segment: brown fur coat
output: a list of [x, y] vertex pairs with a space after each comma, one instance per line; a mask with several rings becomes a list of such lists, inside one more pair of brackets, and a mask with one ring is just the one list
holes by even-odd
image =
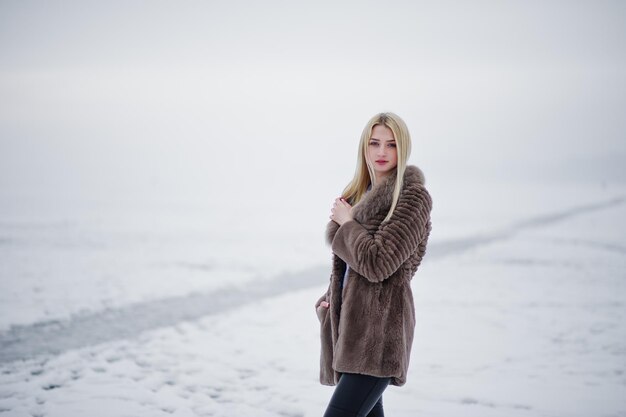
[[[424, 186], [425, 180], [421, 169], [413, 165], [407, 165], [399, 201], [389, 222], [381, 225], [390, 207], [397, 170], [393, 172], [372, 188], [352, 210], [353, 219], [340, 226], [331, 219], [326, 228], [326, 243], [332, 247], [332, 269], [328, 291], [315, 303], [316, 309], [323, 300], [330, 302], [330, 308], [325, 308], [321, 320], [321, 333], [320, 382], [324, 385], [336, 385], [341, 372], [357, 373], [383, 377], [392, 377], [390, 385], [405, 385], [415, 326], [415, 311], [410, 282], [423, 258], [431, 228], [430, 215], [433, 204], [430, 195]], [[351, 266], [345, 288], [340, 288], [347, 265]]]

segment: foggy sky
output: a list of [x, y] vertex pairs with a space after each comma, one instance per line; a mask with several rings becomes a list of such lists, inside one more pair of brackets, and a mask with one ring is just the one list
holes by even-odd
[[12, 1], [0, 3], [0, 191], [5, 194], [21, 190], [85, 191], [95, 187], [107, 190], [126, 187], [135, 191], [149, 184], [160, 184], [167, 189], [188, 187], [192, 194], [198, 184], [243, 180], [253, 175], [265, 184], [291, 169], [304, 179], [344, 177], [353, 172], [360, 130], [374, 112], [393, 110], [405, 119], [414, 138], [411, 159], [431, 175], [452, 178], [459, 176], [626, 181], [621, 162], [625, 155], [625, 5], [618, 1], [554, 2], [301, 2], [163, 2]]

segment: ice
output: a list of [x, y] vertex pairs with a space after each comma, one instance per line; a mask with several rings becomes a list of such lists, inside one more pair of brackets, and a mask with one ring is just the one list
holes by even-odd
[[[626, 411], [626, 327], [624, 323], [626, 283], [626, 224], [621, 190], [596, 192], [596, 200], [564, 201], [559, 209], [558, 197], [550, 197], [549, 189], [540, 199], [546, 210], [531, 205], [525, 218], [512, 208], [509, 223], [485, 223], [478, 209], [474, 215], [489, 240], [468, 232], [463, 245], [454, 245], [455, 237], [438, 236], [434, 222], [431, 258], [427, 257], [413, 280], [417, 325], [407, 385], [388, 388], [383, 397], [387, 414], [397, 416], [619, 416]], [[160, 326], [158, 322], [132, 335], [116, 335], [97, 343], [65, 347], [57, 354], [45, 353], [1, 363], [0, 408], [10, 415], [83, 416], [161, 415], [194, 416], [322, 416], [333, 389], [319, 384], [319, 327], [312, 303], [326, 290], [328, 276], [321, 273], [318, 279], [312, 276], [293, 288], [286, 279], [268, 278], [266, 293], [243, 285], [257, 297], [238, 301], [230, 308], [202, 313], [194, 318]], [[63, 280], [55, 291], [41, 293], [56, 302], [63, 301]], [[113, 331], [109, 321], [97, 322], [97, 310], [92, 325], [97, 332]], [[74, 326], [79, 316], [63, 321], [59, 326]], [[131, 325], [134, 319], [126, 315], [119, 326]], [[437, 206], [444, 212], [446, 201], [442, 198]], [[34, 336], [23, 333], [24, 344]], [[542, 187], [525, 189], [538, 194]], [[155, 303], [165, 309], [175, 304]], [[211, 289], [204, 292], [209, 303]], [[6, 343], [6, 331], [0, 337]]]
[[394, 111], [406, 121], [413, 141], [409, 163], [423, 168], [433, 201], [432, 230], [425, 258], [413, 282], [418, 327], [406, 386], [388, 388], [383, 401], [389, 416], [626, 417], [626, 275], [625, 64], [626, 10], [622, 2], [473, 2], [471, 6], [432, 2], [92, 2], [66, 0], [60, 5], [53, 2], [0, 2], [0, 416], [138, 416], [309, 417], [322, 415], [333, 390], [318, 383], [319, 347], [318, 322], [312, 305], [327, 287], [332, 257], [323, 236], [332, 203], [353, 176], [361, 127], [375, 112]]

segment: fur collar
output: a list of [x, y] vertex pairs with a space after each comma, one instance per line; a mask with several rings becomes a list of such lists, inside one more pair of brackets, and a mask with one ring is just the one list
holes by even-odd
[[[386, 214], [391, 206], [393, 191], [397, 174], [397, 170], [394, 171], [373, 187], [364, 195], [360, 202], [353, 206], [352, 214], [354, 219], [360, 223], [366, 223], [382, 210]], [[414, 165], [407, 165], [405, 169], [403, 180], [403, 191], [408, 187], [413, 188], [417, 186], [424, 186], [425, 182], [425, 178], [421, 169]], [[340, 225], [331, 219], [327, 224], [325, 236], [326, 243], [330, 245], [339, 226]]]

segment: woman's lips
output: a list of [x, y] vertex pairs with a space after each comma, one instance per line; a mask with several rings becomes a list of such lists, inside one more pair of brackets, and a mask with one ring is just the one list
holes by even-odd
[[381, 164], [381, 165], [387, 163], [387, 161], [377, 160], [376, 163]]

